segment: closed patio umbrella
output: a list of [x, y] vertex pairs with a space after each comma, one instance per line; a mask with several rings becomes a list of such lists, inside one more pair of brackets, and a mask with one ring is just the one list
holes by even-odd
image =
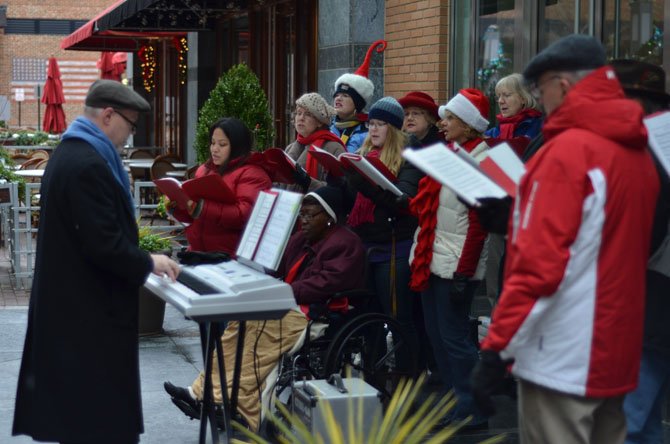
[[126, 70], [127, 60], [127, 53], [123, 52], [115, 52], [113, 55], [112, 60], [114, 67], [114, 72], [117, 77], [116, 80], [121, 80], [123, 74]]
[[46, 104], [45, 112], [42, 124], [43, 130], [50, 133], [62, 133], [66, 128], [66, 120], [64, 111], [62, 105], [65, 101], [62, 82], [60, 76], [60, 72], [56, 58], [52, 57], [48, 59], [47, 78], [44, 87], [41, 102]]
[[101, 52], [101, 58], [96, 63], [97, 67], [100, 71], [100, 78], [103, 79], [116, 80], [116, 81], [120, 80], [120, 76], [117, 75], [113, 60], [113, 52]]

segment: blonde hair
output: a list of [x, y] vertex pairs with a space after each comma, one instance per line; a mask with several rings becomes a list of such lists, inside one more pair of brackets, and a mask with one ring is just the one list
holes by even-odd
[[471, 140], [477, 138], [484, 138], [484, 134], [478, 131], [462, 120], [462, 119], [452, 112], [446, 109], [445, 115], [450, 115], [461, 124], [464, 129], [464, 136], [468, 139], [466, 140]]
[[499, 95], [499, 90], [503, 88], [517, 94], [521, 97], [523, 104], [523, 109], [533, 108], [534, 109], [539, 110], [539, 105], [528, 89], [525, 85], [522, 74], [515, 73], [502, 78], [498, 81], [495, 88], [496, 95]]
[[[403, 132], [391, 124], [387, 124], [387, 133], [385, 141], [380, 153], [380, 161], [396, 176], [404, 161], [402, 154], [403, 149], [407, 146], [407, 135]], [[374, 147], [371, 141], [369, 132], [358, 153], [363, 156], [367, 155]]]

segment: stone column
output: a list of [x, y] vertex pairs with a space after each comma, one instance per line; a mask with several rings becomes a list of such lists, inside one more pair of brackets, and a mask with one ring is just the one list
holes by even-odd
[[[331, 103], [334, 90], [334, 83], [338, 77], [345, 73], [350, 73], [356, 70], [364, 60], [366, 52], [371, 43], [384, 37], [384, 20], [385, 0], [319, 0], [318, 33], [318, 92]], [[375, 52], [371, 58], [369, 77], [375, 86], [375, 92], [372, 103], [384, 95], [383, 74], [383, 55]]]

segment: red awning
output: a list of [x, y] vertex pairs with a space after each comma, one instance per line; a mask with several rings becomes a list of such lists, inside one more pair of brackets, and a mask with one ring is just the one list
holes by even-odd
[[157, 39], [163, 37], [183, 36], [185, 32], [153, 32], [100, 30], [97, 22], [126, 2], [126, 0], [118, 0], [95, 17], [68, 36], [61, 41], [61, 49], [72, 50], [105, 51], [116, 51], [133, 52], [138, 50], [148, 40]]

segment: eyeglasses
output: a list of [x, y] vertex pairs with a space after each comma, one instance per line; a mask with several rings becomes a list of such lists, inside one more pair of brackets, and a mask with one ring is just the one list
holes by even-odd
[[366, 122], [366, 127], [369, 128], [382, 128], [387, 126], [387, 122]]
[[544, 80], [543, 82], [534, 84], [531, 88], [531, 94], [536, 100], [540, 99], [542, 93], [541, 89], [543, 85], [545, 85], [549, 82], [557, 79], [561, 79], [563, 77], [559, 75], [554, 75]]
[[315, 213], [299, 213], [298, 217], [302, 220], [306, 221], [307, 222], [311, 222], [315, 217], [324, 212], [323, 210], [322, 210]]
[[134, 134], [136, 133], [137, 127], [136, 123], [132, 121], [123, 114], [118, 111], [114, 109], [113, 111], [129, 124], [131, 129], [131, 133]]

